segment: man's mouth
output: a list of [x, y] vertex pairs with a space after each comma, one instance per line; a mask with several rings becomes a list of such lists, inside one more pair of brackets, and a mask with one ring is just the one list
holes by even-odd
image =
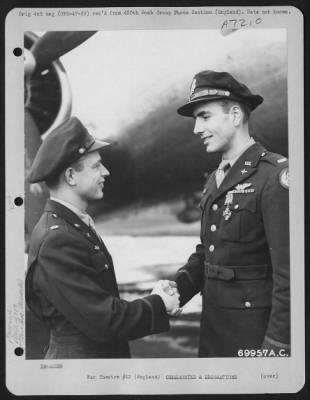
[[204, 144], [207, 144], [209, 141], [213, 136], [211, 135], [205, 135], [200, 138], [203, 140]]

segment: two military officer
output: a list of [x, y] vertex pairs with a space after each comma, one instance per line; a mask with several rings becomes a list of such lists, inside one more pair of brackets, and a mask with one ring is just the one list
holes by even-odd
[[225, 72], [203, 71], [194, 76], [188, 103], [179, 108], [180, 115], [194, 117], [194, 134], [201, 136], [207, 153], [221, 152], [222, 161], [218, 169], [211, 174], [206, 186], [202, 200], [201, 240], [186, 264], [178, 271], [176, 281], [181, 297], [181, 306], [197, 293], [201, 291], [203, 304], [200, 335], [199, 357], [236, 357], [245, 354], [244, 350], [253, 350], [258, 355], [288, 355], [290, 351], [289, 204], [288, 179], [288, 160], [283, 156], [269, 152], [250, 136], [248, 121], [252, 111], [264, 101], [260, 95], [254, 94], [244, 85]]
[[42, 216], [32, 232], [30, 244], [26, 282], [26, 300], [29, 307], [40, 320], [47, 324], [50, 330], [49, 348], [45, 357], [51, 359], [64, 358], [125, 358], [130, 356], [128, 341], [147, 335], [165, 331], [169, 329], [168, 313], [179, 306], [178, 294], [174, 290], [171, 296], [165, 293], [165, 281], [159, 282], [149, 296], [129, 302], [120, 298], [116, 280], [112, 258], [102, 240], [95, 230], [93, 221], [86, 211], [89, 201], [102, 198], [105, 179], [110, 174], [102, 164], [99, 152], [107, 143], [95, 140], [77, 118], [72, 117], [50, 133], [39, 149], [32, 166], [29, 177], [31, 183], [45, 181], [50, 192], [50, 196]]

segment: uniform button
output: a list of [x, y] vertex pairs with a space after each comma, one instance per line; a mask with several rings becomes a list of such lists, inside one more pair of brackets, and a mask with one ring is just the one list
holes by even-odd
[[109, 269], [109, 265], [107, 264], [105, 264], [104, 267], [107, 271]]
[[215, 224], [211, 225], [210, 229], [211, 229], [212, 232], [215, 232], [217, 228]]
[[94, 248], [94, 250], [99, 251], [100, 249], [101, 248], [97, 245], [95, 245]]
[[212, 206], [212, 210], [215, 211], [219, 210], [218, 209], [218, 205], [217, 204], [213, 204]]
[[215, 250], [215, 247], [212, 243], [209, 247], [209, 251], [212, 252]]
[[252, 305], [250, 301], [246, 301], [244, 305], [245, 305], [246, 308], [251, 308]]
[[237, 204], [233, 207], [236, 209], [240, 208], [239, 207], [239, 205]]

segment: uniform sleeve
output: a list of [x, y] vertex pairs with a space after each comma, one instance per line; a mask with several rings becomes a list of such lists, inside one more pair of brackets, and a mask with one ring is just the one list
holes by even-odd
[[177, 271], [176, 280], [178, 288], [180, 295], [180, 306], [182, 306], [188, 302], [195, 294], [202, 290], [203, 281], [204, 277], [204, 262], [205, 258], [204, 247], [202, 243], [201, 243], [196, 246], [196, 250], [189, 258], [186, 264], [181, 268]]
[[91, 265], [87, 248], [83, 247], [70, 232], [50, 231], [40, 250], [38, 257], [38, 267], [40, 283], [46, 297], [71, 323], [92, 340], [100, 342], [106, 342], [135, 339], [143, 336], [169, 330], [169, 321], [163, 301], [158, 295], [151, 295], [144, 298], [128, 302], [112, 295], [108, 289], [99, 284], [96, 269]]
[[270, 175], [262, 196], [262, 211], [265, 230], [269, 248], [272, 264], [273, 283], [272, 300], [272, 306], [268, 325], [264, 340], [263, 347], [277, 349], [281, 348], [289, 350], [290, 346], [290, 276], [289, 253], [289, 201], [288, 178], [288, 169], [285, 165], [284, 168], [276, 167]]

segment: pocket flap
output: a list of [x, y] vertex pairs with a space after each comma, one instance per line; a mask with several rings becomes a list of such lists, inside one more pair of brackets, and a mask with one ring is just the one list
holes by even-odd
[[271, 279], [266, 279], [262, 280], [218, 281], [217, 296], [218, 305], [223, 308], [253, 309], [258, 308], [266, 308], [271, 307], [272, 291], [273, 283]]

